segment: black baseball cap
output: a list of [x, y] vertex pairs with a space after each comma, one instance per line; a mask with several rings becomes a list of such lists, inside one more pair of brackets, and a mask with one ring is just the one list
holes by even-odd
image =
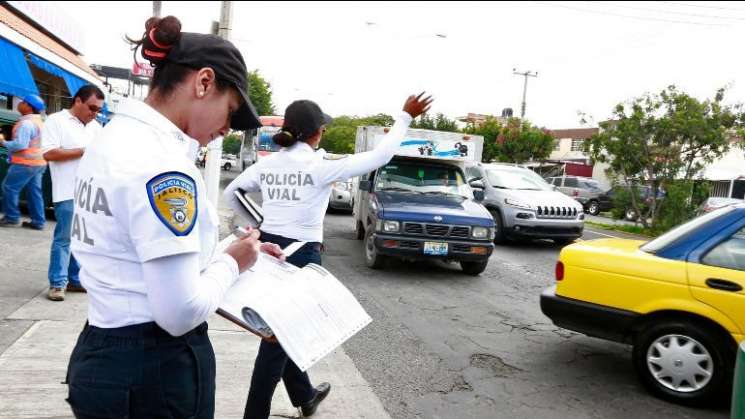
[[328, 124], [334, 119], [323, 112], [318, 104], [309, 100], [299, 100], [292, 103], [286, 108], [284, 118], [284, 128], [295, 132], [293, 133], [301, 138], [314, 134], [324, 125]]
[[168, 53], [166, 60], [178, 64], [197, 69], [208, 67], [214, 70], [217, 78], [230, 83], [237, 89], [242, 98], [243, 102], [238, 111], [233, 114], [229, 127], [236, 130], [247, 130], [257, 128], [262, 125], [255, 109], [248, 96], [248, 82], [247, 77], [248, 73], [245, 62], [240, 52], [232, 43], [217, 36], [184, 32], [179, 40]]

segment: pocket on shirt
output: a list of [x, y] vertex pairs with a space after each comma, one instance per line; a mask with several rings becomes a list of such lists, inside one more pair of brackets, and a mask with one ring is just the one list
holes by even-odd
[[66, 400], [70, 405], [75, 415], [78, 416], [93, 417], [105, 419], [127, 419], [130, 415], [130, 389], [126, 386], [118, 384], [90, 381], [76, 381], [69, 384], [69, 394]]

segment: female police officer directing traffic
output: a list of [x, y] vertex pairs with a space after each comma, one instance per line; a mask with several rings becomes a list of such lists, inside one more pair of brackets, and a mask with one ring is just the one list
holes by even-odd
[[181, 32], [177, 18], [149, 19], [142, 40], [131, 41], [155, 67], [150, 93], [144, 103], [132, 100], [120, 104], [117, 114], [83, 155], [77, 174], [72, 239], [73, 251], [83, 267], [80, 277], [89, 297], [88, 321], [73, 351], [68, 370], [69, 402], [77, 418], [210, 418], [214, 417], [215, 357], [207, 333], [206, 317], [217, 308], [224, 294], [242, 272], [254, 264], [259, 250], [282, 257], [277, 245], [259, 245], [257, 231], [231, 245], [223, 254], [213, 255], [218, 233], [218, 216], [204, 195], [205, 184], [188, 154], [191, 137], [204, 146], [230, 128], [247, 129], [259, 126], [258, 118], [246, 95], [246, 67], [240, 53], [232, 44], [215, 36]]
[[[314, 102], [303, 100], [294, 102], [286, 109], [282, 131], [274, 136], [273, 141], [283, 147], [279, 152], [256, 163], [239, 176], [226, 188], [224, 196], [237, 211], [241, 207], [233, 193], [239, 188], [248, 191], [261, 191], [263, 198], [262, 206], [264, 218], [261, 228], [262, 239], [284, 247], [293, 242], [300, 241], [308, 242], [286, 260], [301, 267], [308, 263], [321, 264], [320, 248], [323, 237], [323, 220], [331, 192], [333, 182], [345, 180], [375, 170], [390, 161], [401, 142], [412, 119], [427, 111], [432, 98], [423, 99], [422, 95], [408, 97], [401, 113], [381, 143], [372, 151], [350, 155], [340, 159], [333, 159], [322, 150], [316, 151], [320, 142], [324, 126], [332, 120]], [[273, 393], [279, 380], [283, 380], [293, 405], [301, 408], [304, 416], [311, 416], [330, 390], [328, 382], [313, 389], [307, 374], [303, 372], [289, 359], [280, 345], [275, 342], [262, 340], [255, 364], [245, 412], [244, 419], [268, 418]]]

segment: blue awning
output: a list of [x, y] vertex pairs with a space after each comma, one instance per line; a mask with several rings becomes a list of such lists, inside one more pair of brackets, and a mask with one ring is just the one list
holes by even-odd
[[39, 94], [38, 88], [34, 81], [29, 67], [23, 52], [18, 46], [0, 38], [0, 71], [0, 92], [16, 96], [23, 97], [29, 94]]
[[32, 62], [35, 66], [50, 74], [60, 77], [65, 81], [70, 97], [74, 96], [81, 87], [90, 83], [53, 64], [33, 54], [29, 54]]

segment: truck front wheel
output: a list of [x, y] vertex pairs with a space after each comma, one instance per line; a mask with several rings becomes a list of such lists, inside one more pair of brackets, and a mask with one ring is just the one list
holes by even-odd
[[468, 261], [461, 261], [460, 264], [463, 272], [469, 275], [476, 276], [484, 272], [488, 264], [488, 258], [487, 260], [481, 261], [472, 262]]
[[372, 226], [368, 226], [368, 227], [365, 231], [365, 256], [366, 264], [369, 268], [376, 269], [381, 269], [385, 266], [386, 262], [386, 257], [378, 254], [375, 246], [373, 234], [373, 230]]

